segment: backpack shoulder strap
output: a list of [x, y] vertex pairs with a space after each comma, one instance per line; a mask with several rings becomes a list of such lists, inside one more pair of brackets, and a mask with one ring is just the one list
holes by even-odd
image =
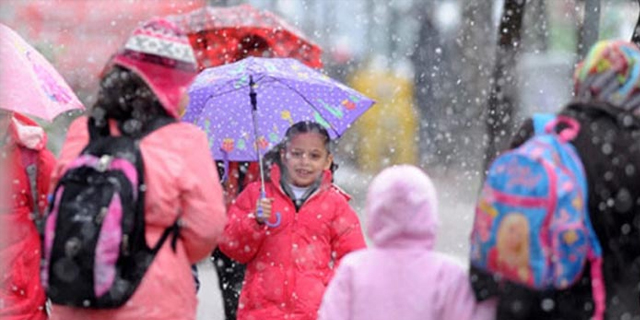
[[545, 133], [545, 126], [556, 118], [556, 114], [546, 113], [537, 113], [532, 116], [534, 131], [536, 135]]
[[172, 236], [171, 243], [171, 247], [174, 252], [176, 252], [177, 245], [177, 241], [180, 236], [180, 231], [182, 222], [179, 217], [173, 224], [165, 229], [162, 234], [160, 238], [156, 244], [151, 250], [153, 255], [157, 254], [157, 253], [169, 237]]
[[98, 125], [98, 124], [96, 120], [93, 116], [89, 116], [87, 122], [87, 128], [89, 135], [90, 141], [92, 141], [96, 140], [101, 137], [109, 136], [110, 134], [110, 130], [109, 126], [108, 121], [102, 125]]

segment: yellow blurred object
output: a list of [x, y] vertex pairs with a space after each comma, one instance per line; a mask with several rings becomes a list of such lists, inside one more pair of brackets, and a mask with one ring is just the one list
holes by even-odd
[[388, 71], [377, 71], [366, 69], [355, 74], [349, 83], [351, 87], [375, 100], [376, 104], [354, 123], [354, 129], [358, 136], [357, 146], [358, 150], [357, 159], [360, 169], [371, 172], [376, 172], [387, 166], [395, 164], [417, 164], [417, 148], [415, 139], [417, 132], [417, 120], [418, 116], [413, 106], [413, 83], [408, 79], [397, 76]]

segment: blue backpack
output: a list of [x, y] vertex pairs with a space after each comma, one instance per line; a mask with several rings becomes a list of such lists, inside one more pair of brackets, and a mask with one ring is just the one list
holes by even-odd
[[[476, 206], [474, 222], [471, 237], [471, 261], [472, 265], [493, 275], [540, 291], [568, 288], [580, 278], [586, 263], [591, 263], [591, 277], [595, 310], [594, 319], [602, 319], [604, 313], [605, 293], [602, 275], [602, 257], [601, 248], [590, 221], [587, 206], [587, 186], [583, 166], [573, 146], [569, 142], [579, 133], [579, 123], [574, 119], [565, 116], [545, 115], [534, 115], [534, 125], [535, 135], [520, 146], [497, 157], [491, 165]], [[557, 127], [563, 128], [556, 134]]]

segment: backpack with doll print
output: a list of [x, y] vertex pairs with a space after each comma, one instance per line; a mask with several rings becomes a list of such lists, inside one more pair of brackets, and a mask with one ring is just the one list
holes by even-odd
[[145, 240], [144, 202], [145, 192], [143, 159], [139, 147], [139, 140], [154, 130], [175, 121], [168, 118], [160, 118], [153, 121], [144, 132], [135, 137], [126, 135], [112, 136], [107, 125], [100, 130], [90, 117], [89, 122], [90, 141], [78, 157], [73, 161], [56, 186], [45, 222], [43, 245], [42, 281], [48, 297], [56, 304], [95, 309], [120, 307], [131, 297], [158, 251], [172, 233], [174, 251], [178, 228], [177, 222], [165, 230], [158, 242], [150, 249]]
[[602, 258], [601, 247], [591, 224], [587, 208], [587, 185], [583, 166], [574, 148], [569, 142], [578, 134], [580, 127], [576, 120], [565, 116], [545, 115], [535, 115], [533, 119], [535, 135], [520, 146], [501, 155], [492, 162], [475, 209], [475, 216], [471, 237], [471, 265], [492, 274], [496, 279], [505, 279], [541, 291], [567, 288], [579, 280], [586, 264], [591, 263], [592, 292], [595, 304], [594, 319], [602, 319], [604, 313], [605, 293], [602, 281]]

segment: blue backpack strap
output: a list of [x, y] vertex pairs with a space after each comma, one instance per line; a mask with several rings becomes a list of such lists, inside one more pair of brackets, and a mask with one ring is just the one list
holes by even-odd
[[[574, 134], [570, 134], [562, 138], [562, 131], [558, 136], [560, 139], [555, 140], [559, 154], [564, 164], [574, 175], [579, 184], [583, 194], [583, 206], [585, 211], [584, 218], [590, 236], [588, 240], [592, 251], [590, 254], [592, 290], [595, 307], [594, 314], [594, 319], [599, 320], [603, 320], [606, 300], [606, 292], [604, 286], [604, 278], [602, 272], [602, 249], [592, 224], [588, 210], [588, 196], [587, 181], [584, 167], [575, 147], [570, 143], [565, 143], [561, 145], [561, 141], [568, 142], [574, 138], [566, 139], [566, 137], [577, 136], [580, 129], [580, 125], [575, 119], [563, 116], [558, 116], [557, 121], [568, 125], [570, 129], [574, 130]], [[538, 118], [538, 125], [544, 134], [544, 128], [548, 122], [545, 123], [545, 116], [543, 115]], [[536, 125], [534, 119], [534, 127]]]
[[534, 132], [536, 135], [545, 133], [545, 126], [556, 118], [556, 114], [544, 113], [537, 113], [532, 116], [532, 119], [534, 128]]
[[[564, 149], [559, 147], [557, 148], [560, 152], [566, 166], [570, 168], [572, 172], [576, 175], [576, 179], [579, 183], [586, 203], [587, 199], [587, 188], [586, 179], [581, 161], [574, 146], [570, 144], [565, 145], [572, 151], [573, 155], [567, 154]], [[553, 121], [566, 122], [565, 118], [562, 116], [558, 117], [556, 114], [544, 113], [535, 113], [532, 117], [535, 135], [546, 134], [545, 127]], [[579, 124], [575, 123], [569, 124], [569, 127], [576, 126], [579, 132]], [[573, 123], [575, 120], [570, 119]]]

